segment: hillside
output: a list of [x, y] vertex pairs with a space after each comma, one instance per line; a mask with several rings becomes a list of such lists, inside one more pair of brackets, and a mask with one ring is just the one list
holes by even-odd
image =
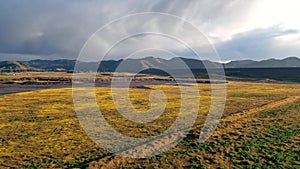
[[22, 62], [12, 61], [3, 61], [5, 62], [0, 62], [0, 70], [25, 70], [32, 69], [32, 67], [27, 64]]
[[[179, 70], [184, 68], [182, 61], [191, 69], [205, 69], [205, 65], [209, 68], [214, 68], [218, 67], [221, 63], [214, 62], [206, 60], [200, 60], [185, 58], [173, 58], [168, 60], [160, 58], [156, 58], [151, 56], [146, 58], [138, 59], [114, 60], [108, 60], [102, 61], [98, 69], [100, 71], [108, 72], [112, 72], [116, 70], [119, 65], [118, 71], [130, 72], [134, 72], [139, 71], [145, 69], [174, 69]], [[76, 63], [76, 60], [32, 60], [30, 61], [4, 61], [0, 62], [0, 70], [32, 70], [55, 71], [72, 71]], [[275, 59], [261, 60], [263, 61], [244, 60], [232, 61], [226, 64], [222, 64], [224, 67], [229, 69], [234, 68], [289, 68], [300, 67], [300, 59], [296, 57], [290, 57], [281, 60]], [[97, 62], [79, 62], [78, 66], [81, 71], [88, 71], [92, 70], [97, 66]]]

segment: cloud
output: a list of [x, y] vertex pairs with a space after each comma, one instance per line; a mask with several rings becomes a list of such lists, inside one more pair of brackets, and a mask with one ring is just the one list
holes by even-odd
[[[285, 30], [279, 25], [271, 27], [264, 29], [257, 29], [237, 34], [232, 37], [232, 39], [227, 41], [216, 44], [218, 50], [224, 61], [229, 60], [235, 60], [248, 59], [261, 60], [267, 58], [284, 58], [288, 56], [293, 55], [299, 56], [300, 50], [297, 46], [300, 46], [300, 38], [298, 30]], [[290, 36], [295, 38], [287, 39], [282, 44], [282, 38], [290, 37]]]
[[[296, 19], [299, 13], [297, 9], [291, 8], [298, 5], [298, 1], [278, 2], [263, 0], [246, 1], [240, 0], [231, 0], [227, 1], [219, 0], [214, 1], [206, 0], [193, 0], [189, 1], [173, 0], [158, 0], [138, 1], [130, 0], [126, 1], [116, 0], [108, 1], [100, 0], [82, 1], [78, 0], [68, 1], [52, 0], [47, 1], [33, 0], [29, 3], [21, 0], [10, 0], [8, 1], [0, 1], [0, 60], [7, 60], [7, 58], [22, 60], [27, 60], [32, 58], [53, 59], [63, 58], [72, 59], [76, 59], [81, 48], [89, 37], [102, 26], [111, 21], [120, 17], [139, 12], [159, 12], [172, 14], [185, 19], [195, 25], [200, 30], [205, 33], [211, 42], [216, 45], [219, 53], [223, 60], [227, 60], [247, 58], [259, 59], [269, 57], [281, 57], [289, 54], [300, 55], [297, 45], [298, 41], [300, 26]], [[113, 50], [111, 55], [115, 58], [120, 58], [142, 48], [159, 48], [171, 51], [187, 57], [191, 57], [191, 53], [186, 51], [182, 45], [165, 38], [160, 38], [149, 36], [137, 37], [127, 41]], [[168, 27], [168, 22], [164, 25], [158, 25], [154, 20], [142, 20], [136, 23], [130, 23], [132, 31], [150, 27], [156, 28], [158, 32], [161, 29], [167, 29], [171, 32], [175, 32], [183, 25], [179, 22], [172, 28]], [[120, 26], [112, 30], [112, 34], [99, 38], [99, 48], [104, 48], [108, 43], [117, 34], [127, 31], [121, 24]], [[277, 24], [281, 24], [281, 28], [276, 28]], [[129, 23], [124, 23], [127, 27]], [[191, 41], [195, 37], [191, 36]], [[194, 44], [194, 46], [199, 46], [199, 44]]]
[[92, 1], [87, 2], [79, 1], [74, 1], [70, 2], [54, 0], [48, 1], [42, 1], [34, 0], [30, 3], [20, 0], [14, 0], [10, 1], [0, 1], [0, 22], [2, 23], [0, 27], [0, 34], [1, 38], [0, 43], [0, 53], [17, 54], [44, 55], [45, 57], [53, 55], [61, 55], [61, 57], [70, 57], [74, 58], [78, 53], [80, 49], [89, 36], [105, 23], [114, 17], [119, 17], [118, 14], [125, 13], [131, 10], [126, 8], [122, 10], [121, 6], [125, 4], [121, 2], [116, 5], [113, 3], [106, 3], [102, 2]]

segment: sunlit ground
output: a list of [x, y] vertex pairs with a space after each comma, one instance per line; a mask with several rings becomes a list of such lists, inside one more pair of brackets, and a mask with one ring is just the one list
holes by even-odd
[[[220, 124], [217, 130], [209, 140], [201, 144], [197, 142], [208, 111], [210, 107], [210, 85], [206, 84], [199, 85], [200, 93], [200, 106], [197, 120], [188, 136], [175, 147], [164, 153], [151, 158], [143, 159], [126, 158], [114, 155], [98, 146], [86, 135], [75, 114], [72, 97], [72, 89], [51, 89], [3, 95], [0, 96], [0, 168], [6, 167], [51, 168], [89, 167], [120, 168], [171, 168], [175, 166], [179, 167], [200, 168], [214, 168], [220, 166], [226, 168], [251, 166], [256, 167], [270, 166], [295, 168], [300, 165], [299, 155], [300, 131], [299, 121], [300, 99], [300, 84], [272, 84], [237, 82], [230, 82], [228, 86], [226, 107]], [[157, 89], [164, 91], [167, 101], [165, 112], [154, 122], [140, 124], [126, 119], [116, 111], [111, 95], [111, 88], [96, 88], [97, 102], [101, 111], [110, 124], [118, 131], [128, 136], [145, 138], [157, 135], [163, 132], [173, 123], [177, 116], [180, 108], [180, 98], [178, 86], [160, 86], [149, 86], [153, 89], [130, 89], [130, 100], [134, 107], [141, 113], [145, 113], [151, 106], [149, 95], [152, 90]], [[125, 89], [115, 89], [120, 91]]]

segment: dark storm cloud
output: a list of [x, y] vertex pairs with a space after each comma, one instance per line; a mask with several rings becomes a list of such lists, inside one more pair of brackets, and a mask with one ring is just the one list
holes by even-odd
[[[232, 0], [227, 1], [219, 0], [214, 1], [208, 0], [193, 0], [189, 1], [175, 0], [147, 0], [149, 1], [129, 0], [124, 1], [118, 0], [107, 1], [101, 0], [91, 0], [87, 1], [71, 0], [67, 1], [59, 0], [33, 0], [29, 1], [19, 0], [2, 0], [0, 4], [0, 60], [7, 60], [10, 58], [20, 60], [25, 60], [38, 58], [47, 59], [57, 59], [61, 58], [76, 59], [78, 53], [88, 38], [103, 25], [113, 20], [126, 15], [138, 12], [156, 12], [169, 13], [183, 18], [195, 25], [216, 45], [223, 60], [231, 60], [237, 58], [260, 58], [265, 56], [270, 57], [276, 54], [286, 54], [288, 49], [295, 54], [299, 54], [298, 48], [293, 41], [286, 41], [284, 46], [276, 37], [292, 34], [299, 35], [298, 29], [285, 29], [277, 30], [267, 29], [265, 31], [258, 31], [256, 27], [261, 27], [252, 21], [248, 23], [251, 19], [252, 14], [256, 12], [256, 7], [252, 6], [261, 3], [261, 1], [254, 1]], [[167, 44], [163, 44], [164, 41], [154, 41], [150, 39], [143, 39], [143, 43], [138, 43], [143, 47], [159, 46], [168, 50], [175, 50]], [[115, 52], [117, 57], [122, 57], [121, 54], [126, 53], [128, 46], [124, 45], [120, 50]], [[151, 24], [155, 27], [166, 29], [166, 27], [158, 25], [158, 27], [155, 22]], [[119, 27], [111, 32], [118, 32], [124, 28]], [[184, 53], [184, 49], [178, 49], [174, 51], [180, 53]], [[101, 45], [105, 45], [107, 40], [101, 39]], [[176, 31], [176, 26], [171, 28], [167, 28], [171, 31]], [[263, 50], [261, 45], [267, 45]], [[271, 50], [277, 51], [273, 55]], [[141, 23], [132, 23], [137, 26]], [[262, 38], [260, 41], [254, 38]]]
[[113, 2], [105, 3], [105, 7], [103, 7], [104, 2], [96, 1], [61, 1], [57, 0], [45, 1], [33, 0], [29, 2], [20, 0], [12, 0], [10, 1], [0, 1], [0, 38], [0, 53], [15, 54], [21, 54], [44, 55], [45, 57], [51, 55], [62, 55], [62, 57], [73, 57], [77, 55], [81, 47], [90, 35], [106, 22], [122, 13], [127, 12], [131, 9], [122, 9], [121, 6], [125, 4], [121, 2], [115, 7], [120, 9], [114, 9]]
[[[70, 1], [53, 0], [49, 1], [31, 0], [30, 2], [21, 0], [0, 1], [0, 52], [2, 56], [5, 54], [19, 54], [25, 57], [32, 55], [47, 58], [61, 57], [64, 58], [75, 58], [78, 54], [81, 48], [90, 35], [106, 23], [112, 20], [131, 13], [140, 12], [163, 12], [172, 14], [189, 19], [193, 18], [200, 22], [205, 19], [209, 19], [213, 16], [208, 9], [209, 1], [145, 1], [80, 1], [76, 0]], [[212, 10], [231, 3], [219, 1], [210, 6]], [[215, 15], [219, 12], [214, 12]], [[223, 10], [214, 10], [221, 11]]]

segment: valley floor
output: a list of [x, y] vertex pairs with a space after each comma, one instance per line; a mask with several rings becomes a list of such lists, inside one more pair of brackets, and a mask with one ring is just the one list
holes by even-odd
[[[208, 111], [210, 107], [210, 84], [199, 84], [201, 106], [196, 122], [188, 136], [176, 146], [163, 154], [143, 159], [127, 158], [111, 154], [94, 143], [85, 133], [80, 125], [73, 106], [71, 88], [46, 89], [0, 95], [0, 168], [128, 168], [249, 168], [253, 167], [264, 168], [297, 168], [300, 164], [299, 154], [300, 150], [300, 84], [283, 84], [236, 82], [230, 82], [227, 86], [227, 96], [225, 110], [221, 121], [213, 135], [204, 143], [198, 143], [198, 139]], [[138, 137], [147, 137], [156, 135], [167, 129], [176, 118], [180, 102], [178, 96], [178, 87], [164, 84], [165, 85], [146, 86], [150, 88], [130, 88], [130, 99], [135, 108], [144, 112], [150, 105], [148, 97], [152, 89], [159, 89], [165, 92], [168, 98], [168, 104], [162, 117], [156, 122], [143, 125], [133, 123], [119, 115], [112, 100], [111, 89], [99, 86], [96, 90], [97, 101], [104, 115], [111, 125], [126, 135]]]

